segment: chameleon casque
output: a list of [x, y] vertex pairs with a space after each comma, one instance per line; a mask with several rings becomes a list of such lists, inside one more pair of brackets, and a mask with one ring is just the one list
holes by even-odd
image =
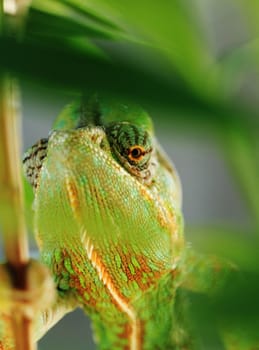
[[[26, 152], [23, 160], [25, 174], [34, 190], [35, 231], [42, 261], [50, 268], [57, 290], [57, 298], [53, 306], [42, 313], [35, 327], [36, 338], [40, 337], [66, 313], [77, 307], [82, 307], [91, 319], [98, 349], [105, 350], [164, 350], [186, 348], [181, 346], [181, 337], [177, 331], [174, 308], [176, 291], [179, 284], [179, 267], [184, 250], [183, 223], [181, 208], [181, 187], [177, 173], [160, 146], [155, 137], [151, 120], [148, 114], [137, 105], [120, 102], [94, 96], [67, 106], [58, 118], [48, 138], [42, 139]], [[6, 321], [0, 324], [0, 349], [8, 350], [13, 347], [8, 339]]]

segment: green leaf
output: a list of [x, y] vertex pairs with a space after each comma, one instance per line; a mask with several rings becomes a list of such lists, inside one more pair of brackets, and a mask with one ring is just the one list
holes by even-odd
[[222, 134], [224, 141], [224, 150], [233, 169], [233, 173], [239, 182], [241, 188], [254, 216], [255, 222], [258, 229], [258, 236], [259, 234], [259, 198], [258, 194], [259, 174], [259, 149], [258, 145], [259, 129], [259, 124], [255, 123], [255, 128], [252, 129], [250, 123], [243, 124], [233, 123], [227, 127]]
[[225, 54], [221, 58], [219, 62], [222, 71], [222, 75], [225, 87], [225, 90], [228, 95], [232, 95], [238, 91], [247, 75], [250, 72], [254, 73], [259, 71], [259, 39], [257, 38], [250, 41], [239, 47], [232, 49]]
[[65, 38], [67, 36], [80, 35], [93, 38], [113, 38], [122, 36], [123, 31], [118, 27], [107, 21], [102, 19], [102, 17], [95, 17], [86, 10], [82, 12], [82, 6], [78, 8], [57, 0], [34, 0], [30, 12], [27, 25], [27, 34], [33, 33], [34, 34], [39, 34], [49, 36], [60, 36]]
[[[216, 92], [215, 88], [218, 83], [218, 70], [214, 60], [208, 49], [207, 43], [198, 28], [191, 11], [192, 7], [187, 7], [182, 1], [178, 0], [174, 1], [166, 0], [161, 3], [148, 1], [148, 0], [124, 2], [118, 0], [108, 1], [99, 0], [95, 1], [88, 1], [87, 6], [102, 14], [106, 13], [124, 29], [132, 34], [147, 41], [153, 46], [159, 49], [164, 56], [168, 59], [172, 66], [190, 85], [196, 92], [208, 98], [216, 98]], [[206, 73], [206, 79], [203, 78]]]
[[259, 307], [258, 297], [259, 289], [259, 272], [239, 271], [232, 271], [220, 292], [212, 297], [209, 297], [203, 294], [191, 293], [190, 291], [188, 294], [190, 305], [190, 314], [193, 326], [197, 333], [197, 336], [211, 344], [215, 344], [215, 340], [219, 335], [227, 349], [232, 348], [243, 350], [250, 349], [257, 349], [259, 345], [259, 336], [258, 331], [259, 321], [258, 317]]
[[202, 253], [205, 254], [217, 256], [228, 261], [238, 268], [252, 271], [258, 269], [258, 250], [259, 242], [256, 234], [247, 230], [228, 227], [212, 227], [191, 228], [187, 229], [192, 238], [192, 244], [193, 248]]

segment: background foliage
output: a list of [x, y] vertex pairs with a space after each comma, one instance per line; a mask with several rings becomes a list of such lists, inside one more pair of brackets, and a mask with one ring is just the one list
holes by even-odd
[[[251, 221], [245, 236], [239, 227], [215, 227], [212, 222], [209, 227], [187, 227], [188, 232], [196, 232], [192, 237], [192, 244], [197, 251], [213, 254], [230, 260], [240, 273], [229, 278], [222, 293], [210, 299], [200, 294], [190, 293], [192, 315], [197, 335], [200, 339], [200, 349], [225, 349], [218, 337], [218, 329], [232, 324], [237, 329], [241, 329], [242, 349], [250, 349], [259, 332], [259, 275], [258, 264], [259, 216], [259, 133], [257, 100], [259, 57], [259, 6], [256, 0], [217, 1], [199, 0], [128, 1], [110, 0], [33, 0], [24, 21], [8, 16], [1, 16], [0, 54], [0, 72], [8, 71], [20, 78], [32, 81], [74, 95], [80, 94], [82, 90], [92, 89], [111, 95], [118, 95], [164, 111], [169, 115], [167, 122], [180, 125], [185, 128], [199, 128], [216, 136], [222, 150], [232, 169], [233, 178], [237, 181], [251, 213]], [[221, 30], [222, 39], [215, 39], [220, 29], [207, 24], [209, 20], [213, 23], [213, 8], [232, 12], [239, 21], [237, 26], [232, 25], [232, 29], [241, 31], [234, 37], [239, 37], [236, 43], [218, 45], [228, 38], [228, 27]]]

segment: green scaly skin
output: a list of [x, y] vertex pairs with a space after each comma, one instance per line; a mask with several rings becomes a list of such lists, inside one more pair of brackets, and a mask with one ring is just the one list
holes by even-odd
[[[94, 96], [86, 102], [73, 104], [67, 107], [57, 120], [48, 139], [43, 139], [26, 153], [24, 159], [25, 174], [35, 190], [34, 208], [35, 214], [35, 230], [42, 260], [52, 271], [59, 295], [55, 309], [59, 307], [59, 302], [72, 307], [80, 306], [90, 315], [99, 349], [106, 350], [139, 350], [180, 349], [182, 340], [176, 334], [177, 326], [173, 310], [176, 291], [180, 280], [181, 262], [184, 245], [181, 206], [181, 189], [177, 174], [173, 166], [168, 160], [155, 138], [151, 120], [147, 113], [137, 106], [98, 98]], [[43, 323], [43, 332], [51, 326]], [[55, 312], [51, 311], [51, 317], [55, 320]]]

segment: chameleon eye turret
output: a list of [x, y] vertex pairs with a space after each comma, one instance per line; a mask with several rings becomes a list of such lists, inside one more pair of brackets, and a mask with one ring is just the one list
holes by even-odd
[[113, 155], [128, 172], [145, 182], [150, 182], [154, 173], [156, 165], [156, 159], [153, 151], [152, 138], [146, 130], [139, 126], [137, 126], [128, 122], [119, 122], [110, 124], [106, 128], [107, 137], [110, 144]]

